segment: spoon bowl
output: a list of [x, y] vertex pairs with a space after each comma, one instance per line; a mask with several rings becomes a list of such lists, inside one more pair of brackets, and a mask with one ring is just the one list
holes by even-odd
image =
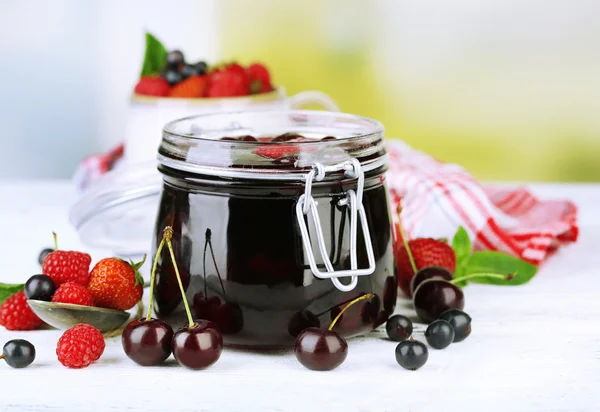
[[46, 323], [58, 329], [64, 330], [68, 329], [77, 324], [82, 323], [88, 324], [93, 326], [103, 333], [119, 328], [129, 319], [130, 315], [128, 312], [118, 310], [64, 303], [49, 302], [29, 299], [28, 304], [36, 315]]

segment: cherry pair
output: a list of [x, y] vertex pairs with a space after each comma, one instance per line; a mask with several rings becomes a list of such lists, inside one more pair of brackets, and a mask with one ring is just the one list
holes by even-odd
[[[166, 227], [163, 233], [163, 238], [157, 250], [151, 276], [150, 301], [146, 318], [135, 320], [129, 323], [124, 330], [122, 336], [123, 349], [130, 359], [142, 366], [155, 366], [165, 361], [172, 353], [179, 364], [194, 370], [206, 368], [216, 362], [222, 353], [223, 345], [223, 339], [221, 333], [215, 324], [206, 320], [193, 320], [176, 262], [171, 242], [173, 234], [171, 227]], [[180, 328], [174, 333], [171, 327], [163, 320], [150, 317], [152, 313], [153, 294], [158, 258], [165, 243], [167, 244], [180, 288], [189, 322], [189, 324]]]

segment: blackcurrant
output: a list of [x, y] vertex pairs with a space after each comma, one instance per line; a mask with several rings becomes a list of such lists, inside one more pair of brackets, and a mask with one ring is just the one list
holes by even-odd
[[50, 253], [54, 252], [54, 249], [48, 248], [44, 248], [40, 253], [38, 259], [39, 264], [42, 265], [45, 259]]
[[400, 342], [405, 340], [409, 338], [412, 334], [413, 329], [413, 325], [411, 320], [405, 316], [401, 315], [394, 315], [387, 320], [386, 327], [386, 331], [388, 336], [391, 340]]
[[428, 361], [428, 350], [426, 345], [421, 342], [415, 340], [411, 339], [399, 343], [396, 348], [395, 353], [397, 363], [404, 368], [410, 370], [416, 370], [423, 366]]
[[162, 75], [165, 80], [172, 86], [182, 81], [184, 77], [181, 72], [173, 70], [166, 70]]
[[4, 345], [1, 358], [5, 360], [8, 365], [14, 368], [24, 368], [30, 365], [34, 361], [36, 354], [35, 347], [28, 341], [20, 339], [16, 339], [8, 342]]
[[42, 274], [38, 274], [40, 275], [35, 275], [28, 279], [25, 284], [24, 291], [25, 295], [28, 299], [46, 301], [51, 301], [52, 297], [56, 290], [56, 286], [51, 278]]
[[454, 330], [454, 342], [459, 342], [465, 339], [470, 335], [471, 331], [471, 318], [468, 314], [461, 310], [457, 309], [449, 309], [441, 314], [440, 318], [450, 323]]
[[179, 50], [173, 50], [168, 53], [166, 58], [167, 62], [167, 66], [170, 68], [179, 68], [177, 67], [185, 62], [185, 61], [183, 53]]
[[449, 346], [453, 342], [455, 335], [454, 329], [450, 323], [444, 320], [439, 319], [431, 323], [427, 328], [425, 333], [425, 337], [429, 345], [435, 349], [443, 349]]

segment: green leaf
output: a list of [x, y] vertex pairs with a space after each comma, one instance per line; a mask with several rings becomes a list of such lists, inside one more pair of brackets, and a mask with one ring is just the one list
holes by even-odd
[[513, 278], [508, 280], [489, 278], [477, 278], [469, 279], [470, 282], [477, 283], [507, 286], [513, 286], [525, 284], [531, 280], [537, 271], [537, 266], [501, 252], [493, 251], [479, 251], [472, 254], [464, 268], [464, 275], [479, 273], [495, 273], [505, 275], [510, 274], [514, 274]]
[[460, 226], [457, 231], [453, 239], [452, 243], [452, 247], [455, 253], [456, 257], [457, 263], [463, 263], [471, 255], [472, 249], [472, 245], [468, 234], [464, 227]]
[[150, 76], [159, 74], [166, 64], [167, 51], [163, 44], [155, 37], [151, 33], [146, 33], [145, 39], [146, 45], [144, 60], [141, 72], [141, 76]]
[[24, 288], [24, 284], [8, 284], [0, 283], [0, 304], [2, 304], [7, 298], [16, 293], [23, 290]]
[[464, 269], [466, 263], [471, 255], [472, 251], [472, 245], [468, 233], [464, 227], [460, 226], [457, 231], [452, 241], [452, 249], [454, 250], [456, 258], [456, 264], [455, 277], [465, 274]]

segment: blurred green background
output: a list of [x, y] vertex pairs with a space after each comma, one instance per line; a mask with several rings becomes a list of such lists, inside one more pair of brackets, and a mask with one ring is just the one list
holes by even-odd
[[595, 17], [600, 11], [598, 2], [486, 1], [371, 1], [305, 0], [301, 1], [225, 0], [220, 3], [218, 26], [221, 58], [248, 62], [256, 60], [267, 62], [277, 84], [284, 86], [290, 94], [309, 89], [318, 89], [332, 96], [344, 111], [375, 118], [384, 123], [388, 138], [401, 138], [414, 147], [425, 151], [440, 159], [460, 163], [479, 178], [493, 180], [600, 181], [600, 28]]

